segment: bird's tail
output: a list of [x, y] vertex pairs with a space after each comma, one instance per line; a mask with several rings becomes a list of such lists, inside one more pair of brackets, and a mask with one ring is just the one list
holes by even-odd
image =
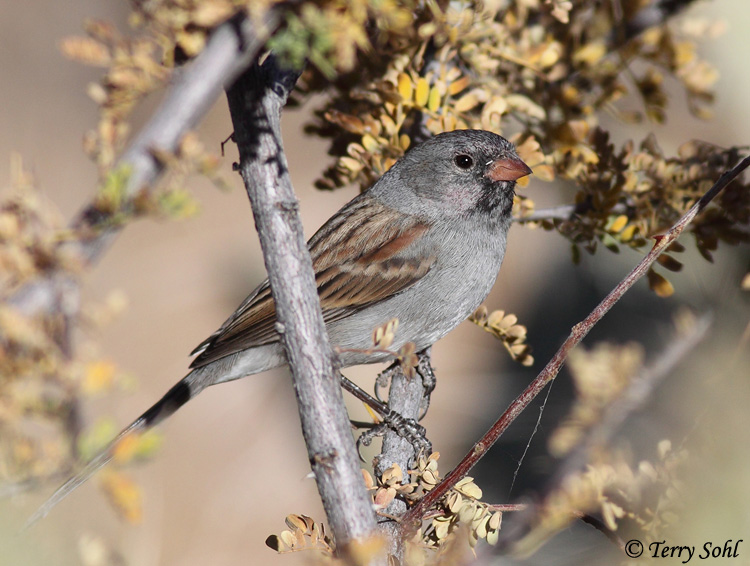
[[183, 405], [211, 383], [201, 379], [203, 372], [200, 368], [190, 373], [167, 392], [162, 398], [122, 431], [118, 435], [105, 449], [91, 460], [83, 469], [60, 486], [34, 514], [30, 517], [25, 526], [27, 528], [46, 516], [53, 508], [71, 493], [90, 478], [112, 459], [118, 446], [126, 437], [148, 430], [173, 414]]

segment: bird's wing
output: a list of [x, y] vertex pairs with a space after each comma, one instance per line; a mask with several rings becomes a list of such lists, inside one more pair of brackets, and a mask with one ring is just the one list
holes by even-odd
[[[390, 297], [412, 285], [427, 273], [435, 261], [435, 257], [425, 252], [419, 241], [427, 229], [427, 225], [415, 219], [403, 216], [391, 218], [392, 212], [372, 200], [364, 207], [365, 196], [352, 202], [326, 224], [309, 242], [324, 318], [328, 322], [348, 316], [367, 306]], [[201, 352], [192, 365], [199, 367], [246, 348], [279, 340], [275, 327], [275, 308], [267, 280], [254, 291], [226, 323], [195, 351]], [[146, 431], [173, 413], [210, 383], [201, 378], [200, 372], [193, 371], [180, 381], [155, 404], [119, 434], [111, 444], [57, 490], [27, 522], [28, 527], [44, 516], [56, 505], [114, 457], [117, 448], [126, 437]], [[347, 228], [339, 231], [347, 217], [351, 217]]]
[[[418, 241], [428, 229], [427, 224], [415, 218], [402, 215], [395, 216], [391, 210], [362, 194], [328, 221], [308, 242], [325, 323], [342, 319], [370, 305], [388, 298], [410, 287], [427, 273], [435, 261], [433, 253], [426, 253]], [[200, 367], [226, 356], [248, 348], [278, 341], [279, 336], [275, 329], [276, 310], [267, 279], [251, 294], [225, 323], [192, 353], [199, 354], [190, 367]]]

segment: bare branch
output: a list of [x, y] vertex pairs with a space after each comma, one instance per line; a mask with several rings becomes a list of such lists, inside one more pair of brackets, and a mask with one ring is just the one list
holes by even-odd
[[[126, 194], [131, 195], [155, 183], [162, 171], [162, 165], [154, 156], [154, 150], [171, 153], [175, 152], [183, 135], [196, 126], [221, 93], [254, 59], [278, 20], [277, 12], [269, 11], [265, 18], [263, 29], [256, 29], [246, 17], [236, 17], [215, 29], [203, 51], [183, 69], [175, 71], [173, 83], [160, 107], [121, 157], [117, 167], [127, 166], [130, 170]], [[12, 305], [28, 315], [67, 309], [59, 307], [70, 294], [70, 286], [76, 286], [65, 274], [53, 273], [46, 277], [36, 279], [18, 290], [9, 300]], [[94, 204], [88, 204], [71, 223], [73, 229], [91, 229], [91, 237], [71, 243], [86, 263], [93, 264], [110, 245], [121, 228], [117, 226], [101, 226], [106, 219]]]
[[570, 204], [536, 210], [530, 213], [520, 217], [514, 217], [513, 221], [517, 223], [521, 223], [546, 220], [569, 220], [575, 215], [580, 213], [580, 205]]
[[[527, 222], [531, 222], [547, 220], [560, 220], [562, 221], [571, 220], [577, 215], [585, 215], [591, 208], [591, 204], [587, 202], [577, 204], [562, 205], [553, 207], [535, 210], [530, 213], [520, 217], [514, 217], [512, 221], [523, 224]], [[610, 209], [611, 214], [625, 213], [628, 207], [623, 203], [618, 203]]]
[[[403, 417], [417, 421], [419, 417], [425, 390], [422, 379], [417, 376], [409, 380], [398, 363], [394, 368], [391, 378], [388, 399], [388, 408]], [[404, 472], [406, 482], [409, 476], [406, 472], [416, 455], [414, 445], [406, 438], [389, 428], [384, 435], [381, 452], [377, 459], [374, 471], [377, 476], [381, 476], [389, 468], [394, 465], [398, 465]], [[379, 521], [379, 531], [385, 534], [390, 545], [389, 554], [403, 563], [405, 547], [400, 537], [400, 524], [395, 521], [386, 519]], [[406, 511], [406, 502], [396, 498], [382, 510], [382, 517], [401, 517]], [[430, 348], [420, 354], [420, 363], [430, 363]]]
[[407, 531], [417, 529], [423, 515], [459, 481], [463, 478], [484, 455], [517, 417], [557, 375], [569, 352], [580, 343], [593, 327], [647, 271], [656, 260], [680, 235], [687, 225], [733, 180], [750, 165], [750, 157], [746, 157], [730, 171], [725, 172], [709, 191], [700, 198], [666, 234], [656, 236], [653, 248], [641, 261], [601, 302], [582, 322], [574, 326], [569, 336], [545, 367], [532, 382], [511, 404], [485, 435], [475, 444], [471, 452], [432, 490], [403, 516], [402, 527]]
[[626, 543], [618, 534], [612, 531], [599, 519], [590, 515], [582, 514], [578, 516], [581, 521], [589, 525], [601, 533], [624, 553], [626, 549]]
[[372, 535], [375, 529], [375, 516], [361, 474], [349, 423], [318, 298], [312, 265], [298, 213], [298, 203], [293, 192], [280, 132], [280, 112], [299, 74], [279, 69], [273, 56], [269, 56], [262, 66], [256, 65], [246, 71], [227, 92], [240, 158], [239, 168], [251, 202], [277, 312], [277, 328], [282, 336], [293, 377], [303, 432], [310, 462], [327, 516], [339, 550], [346, 552], [346, 543]]

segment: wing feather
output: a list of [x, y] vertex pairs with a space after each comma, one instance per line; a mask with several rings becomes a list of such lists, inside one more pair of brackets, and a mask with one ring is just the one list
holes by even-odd
[[[392, 211], [366, 195], [361, 195], [350, 203], [320, 229], [308, 242], [325, 322], [329, 323], [346, 317], [368, 306], [391, 297], [414, 284], [428, 272], [435, 260], [433, 255], [424, 254], [414, 255], [415, 244], [429, 228], [427, 224], [413, 217], [400, 216], [394, 220]], [[192, 352], [199, 355], [190, 366], [199, 367], [247, 348], [279, 341], [279, 336], [275, 329], [276, 310], [267, 279], [247, 298], [233, 315], [212, 335]]]

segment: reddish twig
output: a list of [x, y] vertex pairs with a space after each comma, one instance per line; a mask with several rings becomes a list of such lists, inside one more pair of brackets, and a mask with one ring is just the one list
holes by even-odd
[[732, 169], [724, 173], [708, 192], [703, 195], [677, 223], [664, 234], [654, 236], [655, 242], [653, 248], [641, 261], [601, 302], [583, 321], [573, 327], [569, 336], [546, 366], [523, 392], [515, 399], [501, 416], [451, 472], [404, 515], [401, 522], [402, 536], [407, 537], [418, 529], [423, 516], [434, 505], [470, 471], [518, 416], [556, 376], [569, 353], [590, 331], [593, 327], [648, 270], [656, 260], [680, 235], [695, 217], [732, 181], [750, 165], [750, 157], [746, 157]]

